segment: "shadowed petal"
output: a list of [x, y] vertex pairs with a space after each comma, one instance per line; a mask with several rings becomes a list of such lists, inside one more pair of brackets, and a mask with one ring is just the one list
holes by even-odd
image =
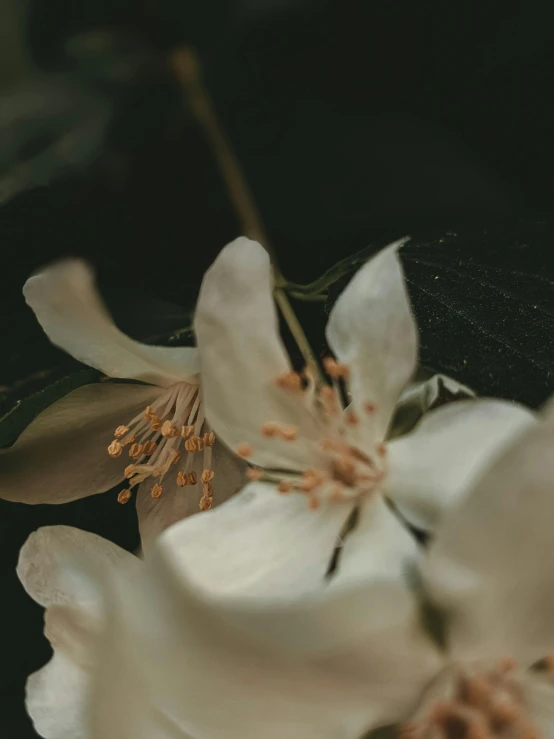
[[[253, 461], [260, 466], [282, 469], [303, 469], [307, 466], [317, 466], [317, 454], [314, 442], [319, 436], [315, 423], [304, 405], [302, 396], [275, 386], [275, 380], [291, 370], [289, 361], [279, 336], [276, 311], [272, 295], [273, 289], [271, 267], [267, 253], [258, 243], [242, 237], [225, 247], [204, 277], [197, 306], [195, 323], [206, 407], [206, 415], [215, 431], [232, 450], [244, 442], [253, 447]], [[260, 431], [266, 421], [299, 427], [299, 439], [292, 444], [276, 438], [266, 439]]]
[[146, 345], [130, 339], [117, 328], [97, 292], [92, 271], [86, 262], [75, 259], [68, 259], [54, 264], [28, 279], [23, 289], [25, 299], [35, 313], [40, 324], [52, 342], [80, 361], [99, 370], [110, 377], [132, 379], [167, 387], [180, 381], [189, 380], [198, 371], [196, 349], [188, 347], [171, 348]]
[[[384, 439], [398, 397], [413, 373], [416, 365], [418, 340], [402, 270], [397, 253], [398, 249], [407, 239], [403, 239], [390, 245], [375, 256], [355, 274], [333, 307], [327, 327], [327, 337], [329, 344], [339, 361], [348, 365], [350, 372], [349, 386], [354, 405], [360, 413], [366, 427], [367, 444]], [[374, 404], [375, 408], [371, 418], [362, 410], [367, 402]]]
[[84, 386], [73, 391], [43, 411], [26, 429], [13, 446], [0, 454], [0, 497], [11, 501], [35, 504], [42, 503], [64, 503], [108, 490], [123, 479], [123, 471], [129, 460], [124, 454], [114, 459], [108, 455], [107, 448], [118, 425], [126, 423], [163, 392], [159, 387], [112, 383], [99, 383]]
[[392, 441], [388, 446], [388, 472], [385, 482], [386, 493], [406, 519], [415, 527], [428, 531], [434, 531], [447, 510], [458, 502], [487, 467], [492, 464], [507, 444], [523, 434], [536, 422], [534, 415], [523, 406], [494, 399], [480, 399], [455, 402], [427, 413], [411, 433]]

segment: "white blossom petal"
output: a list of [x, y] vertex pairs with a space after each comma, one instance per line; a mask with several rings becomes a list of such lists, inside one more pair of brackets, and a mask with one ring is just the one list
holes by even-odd
[[[109, 699], [102, 678], [130, 662], [143, 680], [149, 704], [155, 704], [163, 719], [196, 739], [283, 739], [331, 739], [362, 736], [366, 730], [408, 713], [439, 663], [436, 653], [419, 628], [415, 602], [406, 590], [385, 583], [356, 588], [331, 589], [309, 598], [274, 605], [262, 600], [201, 595], [183, 576], [175, 557], [167, 553], [167, 541], [154, 556], [151, 577], [138, 586], [124, 579], [113, 583], [112, 596], [118, 615], [112, 620], [113, 636], [103, 653], [106, 663], [98, 681], [96, 707], [98, 736], [125, 739], [136, 734], [112, 731], [121, 715], [133, 713], [133, 705], [120, 706], [112, 699], [109, 712], [102, 704]], [[161, 537], [162, 542], [180, 523]]]
[[447, 510], [459, 502], [484, 470], [494, 462], [505, 446], [523, 434], [536, 422], [533, 413], [518, 404], [490, 399], [455, 401], [427, 413], [412, 432], [393, 441], [388, 446], [388, 472], [384, 483], [387, 494], [405, 518], [415, 527], [425, 530], [435, 530]]
[[[290, 371], [289, 359], [279, 337], [276, 310], [272, 295], [273, 286], [270, 262], [266, 252], [259, 244], [242, 237], [225, 247], [204, 277], [197, 305], [195, 323], [206, 406], [206, 415], [215, 431], [233, 450], [241, 444], [251, 444], [254, 453], [252, 459], [260, 466], [279, 469], [303, 469], [307, 466], [317, 466], [315, 441], [319, 435], [314, 421], [304, 405], [301, 395], [276, 387], [275, 380]], [[273, 422], [299, 427], [299, 439], [293, 443], [277, 439], [265, 439], [261, 432], [262, 423]]]
[[518, 683], [523, 692], [524, 699], [529, 717], [544, 739], [554, 736], [554, 685], [550, 680], [539, 674], [532, 674], [529, 671], [525, 677], [520, 677]]
[[187, 519], [166, 530], [159, 540], [159, 545], [182, 571], [184, 578], [213, 593], [239, 593], [253, 596], [272, 595], [277, 599], [286, 597], [293, 593], [302, 593], [321, 587], [342, 526], [352, 510], [352, 504], [325, 505], [316, 510], [309, 509], [306, 497], [297, 493], [279, 494], [273, 485], [258, 482], [247, 485], [245, 489], [214, 510]]
[[188, 347], [167, 347], [151, 346], [134, 341], [121, 332], [114, 324], [96, 289], [92, 270], [87, 263], [76, 259], [69, 259], [54, 264], [28, 279], [23, 289], [25, 299], [35, 313], [40, 324], [52, 342], [80, 361], [99, 370], [110, 377], [138, 380], [166, 387], [184, 380], [189, 381], [198, 371], [196, 349]]
[[399, 246], [406, 242], [404, 238], [382, 250], [357, 272], [334, 305], [327, 327], [327, 337], [329, 344], [339, 361], [348, 365], [350, 372], [349, 387], [354, 404], [367, 426], [370, 420], [363, 410], [365, 403], [374, 403], [375, 410], [371, 417], [371, 424], [367, 430], [368, 444], [384, 438], [398, 397], [413, 373], [416, 365], [418, 342], [416, 326], [412, 315], [402, 270], [397, 253]]
[[0, 454], [0, 497], [10, 501], [30, 503], [64, 503], [108, 490], [123, 479], [123, 470], [130, 460], [123, 454], [117, 458], [110, 457], [107, 450], [117, 426], [125, 423], [156, 399], [162, 391], [157, 387], [115, 383], [99, 383], [80, 387], [47, 408], [24, 431], [14, 445]]
[[554, 404], [541, 422], [503, 451], [502, 455], [458, 506], [444, 519], [423, 571], [425, 581], [432, 597], [448, 611], [450, 647], [454, 657], [483, 660], [512, 656], [529, 665], [551, 651], [554, 643], [554, 618], [553, 561], [549, 554], [552, 547], [552, 524], [554, 517]]
[[377, 496], [361, 505], [355, 527], [345, 538], [339, 558], [337, 571], [332, 580], [332, 584], [373, 580], [378, 581], [403, 582], [419, 558], [420, 550], [415, 539], [381, 497]]
[[64, 572], [76, 560], [84, 557], [96, 561], [98, 568], [139, 568], [139, 559], [99, 536], [67, 526], [54, 526], [40, 528], [30, 536], [21, 550], [16, 572], [29, 595], [46, 609], [45, 632], [54, 650], [54, 655], [48, 664], [29, 677], [27, 684], [26, 706], [38, 733], [46, 739], [87, 739], [91, 737], [86, 716], [90, 702], [90, 688], [95, 659], [96, 642], [102, 618], [101, 595], [88, 578], [79, 576], [77, 571]]
[[[200, 511], [199, 505], [203, 487], [200, 481], [200, 477], [203, 470], [203, 454], [196, 454], [194, 460], [188, 471], [196, 472], [198, 480], [197, 485], [181, 487], [177, 486], [176, 477], [178, 472], [185, 469], [188, 455], [184, 452], [179, 462], [163, 479], [163, 493], [160, 498], [152, 499], [151, 492], [153, 485], [160, 481], [156, 478], [149, 478], [139, 485], [136, 502], [140, 533], [143, 547], [153, 540], [163, 531], [174, 523]], [[223, 445], [216, 440], [214, 447], [211, 467], [215, 474], [213, 481], [213, 507], [220, 505], [237, 492], [246, 482], [246, 464]]]

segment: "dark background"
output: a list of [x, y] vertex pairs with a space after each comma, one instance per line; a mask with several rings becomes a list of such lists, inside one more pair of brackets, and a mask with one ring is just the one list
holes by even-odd
[[[544, 2], [468, 3], [389, 1], [240, 0], [191, 2], [184, 0], [31, 0], [27, 4], [0, 0], [0, 29], [5, 41], [0, 76], [0, 242], [3, 254], [0, 323], [0, 383], [9, 399], [42, 381], [43, 372], [68, 361], [42, 336], [21, 296], [21, 285], [34, 269], [64, 254], [83, 255], [96, 265], [103, 290], [121, 324], [142, 321], [149, 300], [192, 308], [202, 273], [225, 243], [239, 234], [239, 226], [208, 145], [166, 63], [168, 52], [189, 43], [197, 48], [217, 111], [243, 166], [286, 277], [308, 283], [341, 258], [410, 233], [416, 247], [406, 255], [406, 268], [428, 363], [474, 383], [481, 392], [492, 392], [538, 406], [554, 388], [552, 210], [554, 199], [553, 33]], [[24, 678], [48, 659], [48, 646], [41, 634], [42, 611], [26, 597], [13, 573], [19, 549], [30, 531], [43, 524], [66, 523], [95, 531], [131, 549], [138, 543], [133, 506], [116, 506], [111, 494], [59, 507], [28, 507], [0, 502], [0, 556], [2, 604], [0, 611], [0, 737], [35, 737], [23, 708]], [[311, 310], [309, 331], [321, 335]]]

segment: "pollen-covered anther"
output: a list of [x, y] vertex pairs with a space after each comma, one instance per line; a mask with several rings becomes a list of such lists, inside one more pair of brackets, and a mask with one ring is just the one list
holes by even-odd
[[181, 428], [181, 436], [183, 439], [187, 439], [190, 437], [194, 430], [194, 426], [190, 425], [183, 425]]
[[204, 443], [203, 438], [197, 436], [193, 436], [185, 440], [185, 448], [187, 452], [195, 453], [204, 450]]
[[177, 475], [177, 483], [180, 487], [196, 485], [197, 483], [197, 474], [194, 472], [186, 472], [180, 471]]
[[122, 425], [121, 425], [116, 428], [114, 435], [115, 439], [120, 439], [126, 435], [130, 431], [129, 427]]
[[149, 456], [153, 454], [156, 450], [158, 445], [155, 441], [147, 441], [143, 446], [143, 454], [147, 456]]
[[126, 446], [130, 446], [136, 442], [136, 436], [134, 435], [127, 439], [121, 442], [124, 447]]
[[130, 499], [132, 494], [130, 489], [121, 490], [117, 497], [117, 499], [118, 503], [123, 504], [127, 503]]
[[254, 467], [251, 467], [246, 470], [246, 478], [252, 482], [261, 480], [263, 478], [264, 474], [262, 469]]
[[200, 477], [202, 484], [206, 484], [210, 482], [214, 479], [215, 473], [212, 469], [206, 469], [202, 471], [201, 478]]
[[178, 463], [181, 457], [181, 452], [177, 450], [174, 450], [172, 455], [171, 464], [174, 465]]
[[293, 484], [289, 481], [285, 480], [281, 480], [278, 484], [277, 487], [277, 491], [282, 494], [290, 493], [293, 489]]
[[357, 426], [360, 421], [358, 414], [352, 409], [347, 409], [344, 414], [344, 419], [346, 424], [352, 426]]
[[298, 428], [295, 426], [289, 425], [291, 426], [282, 426], [278, 428], [277, 433], [281, 438], [287, 441], [295, 441], [298, 437]]
[[157, 431], [161, 428], [162, 424], [162, 420], [158, 417], [154, 417], [154, 418], [150, 420], [150, 425], [152, 429], [152, 430]]
[[245, 442], [238, 445], [235, 450], [237, 455], [244, 458], [248, 458], [252, 456], [254, 452], [252, 445], [246, 442]]
[[134, 443], [129, 449], [128, 453], [130, 457], [134, 459], [138, 459], [143, 453], [144, 449], [144, 446], [140, 444], [136, 443]]
[[215, 443], [216, 437], [215, 433], [212, 431], [208, 432], [206, 432], [203, 437], [204, 446], [207, 447], [213, 447]]
[[303, 390], [302, 379], [298, 372], [291, 371], [281, 375], [276, 378], [275, 383], [278, 387], [285, 389], [292, 392], [300, 392]]
[[130, 464], [125, 468], [124, 472], [124, 476], [126, 479], [130, 479], [135, 473], [136, 467], [136, 465], [132, 464]]
[[326, 357], [323, 361], [324, 368], [328, 375], [333, 379], [346, 379], [349, 374], [349, 370], [348, 366], [342, 363], [337, 362], [334, 358], [330, 357]]
[[155, 499], [156, 499], [160, 498], [163, 492], [163, 488], [161, 484], [157, 483], [152, 487], [151, 492], [151, 497]]
[[279, 424], [272, 422], [267, 422], [262, 425], [261, 430], [262, 435], [268, 438], [271, 438], [276, 436], [279, 430]]
[[161, 427], [161, 433], [163, 437], [168, 438], [176, 438], [179, 434], [179, 430], [177, 426], [170, 421], [166, 420]]
[[211, 509], [213, 501], [211, 496], [205, 495], [203, 495], [200, 500], [199, 503], [199, 507], [201, 511], [206, 511]]
[[122, 445], [119, 441], [115, 440], [110, 443], [107, 449], [108, 453], [111, 457], [119, 457], [122, 452]]

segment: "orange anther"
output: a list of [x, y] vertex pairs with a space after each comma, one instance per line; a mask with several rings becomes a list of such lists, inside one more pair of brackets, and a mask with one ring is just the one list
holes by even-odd
[[213, 431], [209, 432], [206, 432], [203, 437], [203, 441], [205, 446], [207, 447], [211, 447], [215, 444], [216, 437], [215, 433]]
[[214, 479], [215, 473], [213, 470], [209, 469], [205, 469], [202, 473], [200, 478], [202, 483], [204, 484], [208, 483]]
[[277, 488], [278, 492], [283, 494], [291, 492], [293, 488], [293, 486], [291, 482], [284, 480], [283, 480], [278, 483]]
[[279, 424], [272, 422], [267, 422], [262, 425], [261, 429], [262, 435], [269, 438], [275, 436], [279, 430]]
[[298, 392], [302, 390], [302, 379], [298, 372], [290, 371], [276, 378], [275, 383], [280, 387], [287, 390], [294, 392]]
[[143, 445], [135, 443], [134, 442], [129, 449], [129, 456], [134, 459], [135, 459], [139, 458], [142, 454], [144, 449]]
[[263, 471], [259, 468], [252, 467], [246, 470], [246, 476], [249, 481], [259, 481], [263, 476]]
[[115, 440], [110, 443], [107, 449], [108, 453], [111, 457], [119, 457], [122, 452], [122, 446], [120, 442]]
[[279, 428], [278, 432], [280, 437], [287, 441], [295, 441], [298, 437], [298, 428], [294, 426], [285, 426]]
[[235, 450], [237, 455], [244, 458], [250, 458], [254, 452], [252, 445], [246, 442], [245, 442], [238, 445]]
[[163, 486], [157, 483], [152, 487], [151, 492], [151, 497], [155, 499], [160, 498], [163, 492]]
[[114, 435], [115, 439], [120, 439], [128, 433], [130, 429], [127, 426], [121, 425], [116, 428]]
[[127, 503], [130, 499], [132, 494], [131, 495], [131, 490], [127, 489], [121, 491], [120, 492], [117, 497], [117, 499], [118, 503], [123, 504]]
[[166, 420], [161, 427], [161, 434], [166, 438], [173, 438], [179, 436], [179, 431], [176, 425], [171, 422], [172, 421]]

